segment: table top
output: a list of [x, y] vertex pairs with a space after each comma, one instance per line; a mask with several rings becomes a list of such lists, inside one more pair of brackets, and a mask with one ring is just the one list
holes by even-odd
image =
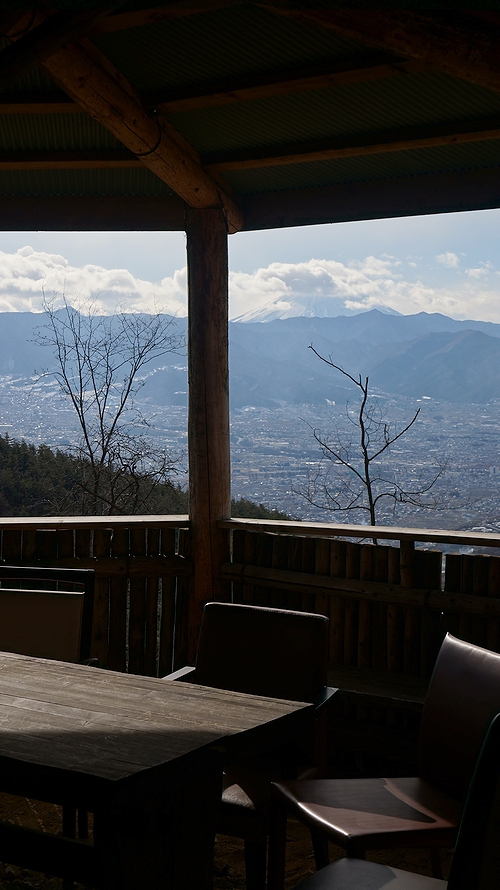
[[209, 745], [226, 745], [242, 733], [258, 738], [263, 729], [272, 738], [273, 728], [279, 725], [281, 742], [288, 723], [295, 730], [304, 714], [308, 720], [311, 705], [226, 691], [179, 682], [112, 672], [99, 669], [0, 652], [0, 757], [38, 767], [66, 771], [113, 782], [173, 761]]

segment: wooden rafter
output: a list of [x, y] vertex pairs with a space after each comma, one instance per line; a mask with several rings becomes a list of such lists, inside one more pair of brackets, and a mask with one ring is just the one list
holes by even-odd
[[[434, 147], [500, 139], [500, 117], [461, 121], [447, 124], [363, 134], [357, 137], [345, 136], [302, 143], [296, 143], [259, 149], [220, 153], [202, 156], [201, 161], [204, 168], [214, 175], [220, 172], [321, 161]], [[88, 150], [84, 151], [34, 151], [0, 152], [0, 170], [140, 168], [143, 163], [129, 150]]]
[[357, 136], [344, 136], [305, 143], [298, 143], [264, 148], [252, 151], [248, 150], [206, 155], [201, 159], [206, 170], [220, 172], [330, 160], [459, 144], [496, 139], [500, 139], [500, 117], [486, 119], [462, 121], [439, 125], [364, 134]]
[[223, 187], [219, 179], [217, 183], [202, 169], [196, 152], [164, 118], [151, 116], [143, 106], [140, 96], [126, 79], [90, 41], [86, 40], [65, 47], [46, 59], [42, 65], [55, 82], [118, 139], [147, 167], [164, 182], [190, 206], [201, 208], [224, 206], [229, 231], [239, 231], [243, 223], [241, 214], [233, 199]]
[[156, 101], [160, 108], [168, 112], [179, 112], [279, 96], [299, 92], [326, 88], [416, 73], [426, 69], [421, 63], [399, 59], [392, 55], [378, 54], [367, 57], [354, 59], [349, 62], [326, 62], [319, 65], [293, 69], [233, 80], [207, 86], [203, 89], [195, 88], [180, 90], [163, 97], [157, 96]]
[[126, 168], [139, 168], [143, 166], [138, 158], [129, 150], [105, 151], [50, 151], [46, 152], [34, 151], [0, 152], [0, 171], [37, 170], [64, 170], [87, 169]]
[[[147, 109], [155, 107], [167, 113], [187, 111], [313, 90], [417, 73], [427, 69], [421, 62], [404, 60], [381, 53], [343, 63], [330, 62], [319, 65], [272, 72], [262, 75], [215, 83], [202, 88], [195, 87], [153, 94], [142, 94], [142, 102]], [[28, 95], [20, 93], [4, 94], [0, 98], [0, 114], [55, 114], [81, 113], [81, 107], [70, 99], [56, 95]]]
[[259, 4], [270, 10], [308, 25], [331, 29], [363, 44], [406, 57], [420, 60], [430, 67], [495, 90], [500, 91], [500, 56], [498, 52], [500, 29], [490, 22], [482, 21], [466, 14], [430, 11], [422, 13], [404, 9], [393, 10], [387, 9], [314, 9], [304, 0], [302, 4], [292, 0], [259, 0]]
[[178, 18], [211, 12], [233, 6], [241, 5], [245, 0], [178, 0], [167, 7], [156, 7], [112, 14], [98, 22], [92, 29], [90, 37], [102, 34], [125, 30], [151, 24], [156, 24]]

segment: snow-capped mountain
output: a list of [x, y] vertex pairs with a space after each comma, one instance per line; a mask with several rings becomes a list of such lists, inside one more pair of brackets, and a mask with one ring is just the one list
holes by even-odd
[[[236, 322], [267, 322], [296, 317], [315, 317], [319, 318], [357, 315], [367, 312], [367, 307], [352, 308], [346, 305], [349, 301], [345, 298], [332, 296], [318, 295], [314, 296], [298, 295], [280, 297], [261, 306], [232, 319]], [[402, 315], [388, 306], [378, 305], [376, 307], [380, 312], [390, 315]]]

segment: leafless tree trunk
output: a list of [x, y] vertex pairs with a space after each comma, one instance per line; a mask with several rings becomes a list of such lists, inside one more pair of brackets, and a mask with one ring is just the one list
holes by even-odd
[[338, 428], [332, 436], [328, 436], [313, 428], [313, 434], [327, 463], [309, 481], [307, 490], [300, 492], [311, 504], [333, 512], [348, 513], [363, 512], [368, 513], [371, 526], [377, 525], [377, 508], [383, 500], [391, 500], [394, 506], [404, 504], [430, 508], [438, 506], [437, 500], [427, 498], [428, 494], [445, 470], [446, 462], [442, 463], [430, 479], [424, 482], [420, 481], [415, 487], [408, 487], [383, 465], [383, 459], [393, 444], [402, 438], [416, 422], [421, 408], [416, 410], [409, 422], [399, 428], [388, 422], [379, 406], [370, 399], [369, 386], [369, 377], [355, 377], [334, 362], [331, 357], [323, 357], [311, 344], [310, 348], [319, 359], [351, 381], [359, 389], [360, 399], [355, 421], [351, 416], [347, 404], [347, 418], [356, 430], [356, 438], [343, 436]]
[[141, 508], [146, 508], [149, 495], [157, 482], [170, 482], [181, 457], [171, 455], [164, 449], [154, 447], [146, 434], [149, 424], [135, 403], [135, 398], [143, 383], [139, 375], [143, 368], [166, 353], [183, 351], [185, 345], [183, 335], [175, 332], [175, 320], [159, 313], [152, 315], [120, 313], [110, 317], [98, 315], [93, 303], [81, 303], [76, 311], [64, 299], [62, 308], [56, 309], [53, 301], [45, 300], [46, 324], [39, 329], [37, 342], [50, 347], [56, 360], [56, 371], [43, 373], [55, 376], [62, 393], [74, 408], [81, 433], [77, 454], [81, 467], [79, 483], [82, 494], [82, 509], [93, 514], [136, 512]]

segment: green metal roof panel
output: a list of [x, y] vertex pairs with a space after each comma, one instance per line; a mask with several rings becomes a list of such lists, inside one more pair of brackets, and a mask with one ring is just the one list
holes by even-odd
[[167, 185], [145, 168], [131, 169], [56, 170], [0, 171], [0, 195], [169, 195], [173, 193]]
[[481, 142], [405, 151], [374, 155], [248, 170], [227, 172], [225, 176], [232, 186], [243, 194], [355, 182], [389, 179], [412, 175], [493, 167], [500, 165], [500, 139]]
[[339, 88], [330, 88], [168, 115], [170, 122], [201, 152], [209, 152], [265, 146], [326, 137], [379, 131], [500, 114], [500, 94], [443, 74], [431, 72], [355, 84]]
[[239, 77], [258, 72], [274, 71], [286, 67], [318, 62], [328, 58], [342, 59], [372, 52], [332, 32], [306, 27], [253, 6], [238, 6], [215, 12], [173, 19], [169, 21], [105, 35], [95, 40], [106, 55], [138, 89], [148, 90], [186, 86], [190, 84], [211, 82], [229, 77]]
[[69, 114], [25, 115], [21, 114], [0, 116], [0, 151], [36, 151], [123, 150], [123, 144], [101, 125], [85, 113], [79, 114]]

